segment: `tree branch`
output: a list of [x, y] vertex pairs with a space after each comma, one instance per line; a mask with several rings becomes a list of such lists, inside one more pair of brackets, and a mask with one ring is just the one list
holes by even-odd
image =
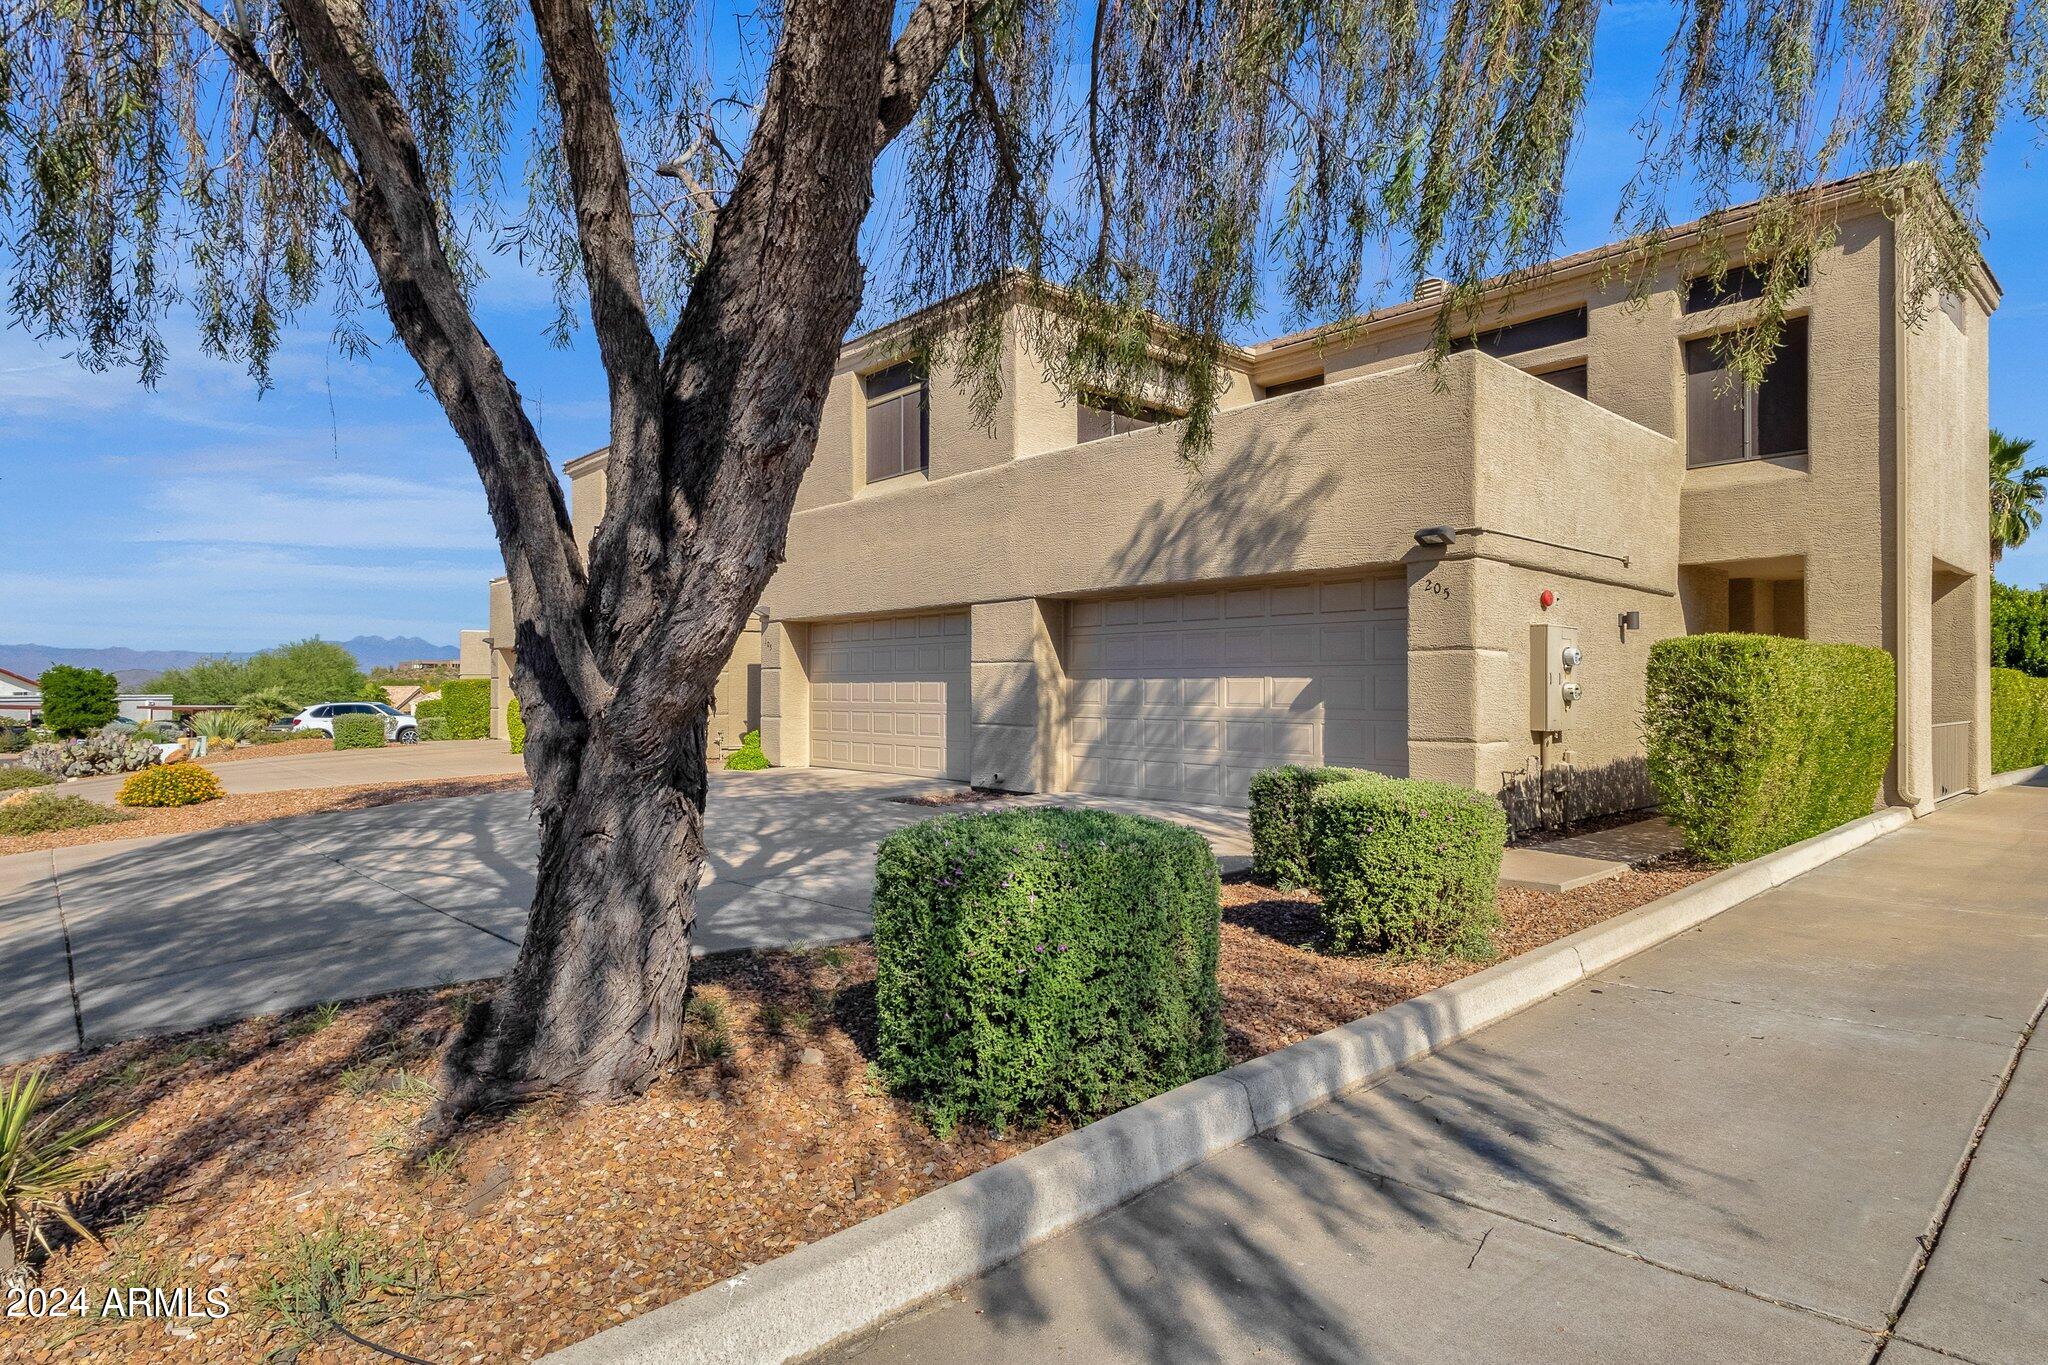
[[920, 0], [891, 48], [884, 67], [882, 89], [877, 111], [877, 149], [887, 145], [910, 121], [948, 57], [964, 37], [976, 6], [971, 0]]
[[[531, 675], [562, 723], [560, 742], [576, 743], [582, 717], [599, 713], [614, 691], [590, 645], [583, 618], [587, 584], [559, 483], [499, 357], [475, 324], [460, 282], [444, 248], [424, 165], [405, 107], [377, 62], [361, 0], [281, 0], [355, 153], [364, 189], [349, 213], [375, 270], [396, 331], [418, 363], [478, 470], [502, 549], [520, 626], [520, 668]], [[565, 779], [574, 775], [561, 765], [540, 765]], [[536, 790], [536, 803], [546, 805], [551, 793]]]
[[[575, 0], [532, 0], [531, 5], [546, 71], [561, 117], [562, 139], [597, 342], [612, 388], [615, 439], [620, 433], [621, 402], [632, 404], [627, 430], [658, 411], [658, 350], [647, 316], [636, 250], [631, 197], [631, 180], [613, 104], [608, 67], [599, 42], [590, 5]], [[620, 459], [615, 452], [611, 468], [616, 472]]]
[[353, 200], [361, 193], [362, 183], [340, 149], [306, 108], [284, 87], [252, 41], [241, 32], [227, 28], [197, 0], [175, 0], [178, 5], [228, 57], [264, 99], [278, 112], [329, 170], [346, 197]]

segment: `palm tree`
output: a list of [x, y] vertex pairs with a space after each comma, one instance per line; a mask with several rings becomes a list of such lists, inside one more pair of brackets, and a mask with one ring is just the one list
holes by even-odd
[[2035, 444], [2032, 440], [2012, 438], [1994, 429], [1989, 433], [1990, 508], [1990, 547], [1992, 564], [1997, 565], [2005, 549], [2023, 544], [2033, 529], [2040, 527], [2043, 517], [2041, 505], [2048, 497], [2048, 466], [2021, 467], [2022, 460]]

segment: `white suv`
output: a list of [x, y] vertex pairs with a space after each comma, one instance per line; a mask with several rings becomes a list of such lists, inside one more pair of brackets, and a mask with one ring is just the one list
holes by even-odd
[[373, 702], [342, 702], [314, 705], [285, 722], [294, 733], [307, 734], [317, 733], [333, 738], [334, 718], [351, 715], [377, 716], [384, 721], [386, 740], [406, 744], [417, 742], [419, 735], [415, 718], [400, 712], [386, 704]]

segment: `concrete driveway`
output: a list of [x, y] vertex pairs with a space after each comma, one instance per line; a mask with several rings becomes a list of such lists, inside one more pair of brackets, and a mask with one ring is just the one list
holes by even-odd
[[[212, 765], [228, 793], [244, 793], [327, 788], [385, 782], [431, 781], [439, 779], [524, 772], [523, 757], [511, 753], [505, 741], [486, 739], [393, 745], [378, 749], [346, 750], [272, 757], [253, 757]], [[80, 779], [62, 784], [54, 791], [110, 803], [126, 776]]]
[[[528, 792], [520, 790], [309, 816], [195, 834], [0, 857], [0, 1061], [341, 998], [499, 975], [514, 962], [532, 892], [537, 847]], [[698, 951], [827, 942], [867, 933], [875, 846], [891, 831], [943, 812], [890, 798], [950, 789], [943, 783], [823, 770], [714, 775], [707, 834], [710, 858], [699, 900]], [[1087, 804], [1167, 816], [1199, 828], [1226, 860], [1249, 854], [1242, 813], [1092, 799]], [[223, 777], [259, 760], [223, 766]]]
[[1230, 1150], [824, 1359], [1034, 1365], [1041, 1361], [1634, 1362], [2042, 1365], [2048, 1348], [2048, 1043], [2034, 1032], [2048, 978], [2048, 785], [1966, 798], [1419, 1062]]

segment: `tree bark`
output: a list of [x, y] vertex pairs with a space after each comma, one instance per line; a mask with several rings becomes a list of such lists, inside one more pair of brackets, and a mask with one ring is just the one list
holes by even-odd
[[705, 829], [707, 715], [721, 668], [782, 555], [798, 485], [811, 457], [830, 379], [862, 291], [857, 235], [871, 203], [874, 160], [907, 123], [967, 28], [973, 0], [921, 0], [892, 46], [890, 0], [787, 0], [758, 120], [679, 323], [664, 348], [651, 335], [636, 258], [630, 184], [605, 59], [588, 0], [530, 0], [546, 78], [561, 113], [562, 148], [613, 417], [606, 512], [586, 559], [573, 539], [561, 489], [499, 357], [477, 326], [442, 241], [417, 138], [373, 42], [363, 0], [280, 0], [334, 110], [338, 143], [281, 88], [260, 54], [192, 0], [180, 3], [333, 170], [393, 323], [479, 471], [507, 568], [516, 625], [514, 687], [521, 705], [541, 843], [537, 887], [518, 963], [489, 1002], [471, 1011], [441, 1060], [438, 1102], [423, 1123], [423, 1149], [439, 1142], [467, 1116], [551, 1091], [611, 1099], [640, 1093], [679, 1057]]
[[[718, 675], [783, 553], [798, 485], [812, 455], [831, 374], [862, 295], [857, 236], [871, 202], [874, 159], [908, 119], [968, 16], [962, 0], [925, 0], [892, 49], [887, 0], [790, 0], [755, 131], [676, 330], [657, 358], [644, 341], [638, 278], [621, 235], [621, 174], [608, 101], [563, 122], [580, 231], [593, 271], [593, 317], [613, 390], [614, 430], [606, 513], [593, 542], [580, 610], [583, 643], [604, 687], [579, 688], [551, 631], [560, 617], [512, 592], [520, 625], [514, 683], [526, 725], [541, 843], [538, 885], [518, 965], [488, 1003], [472, 1011], [444, 1056], [422, 1142], [436, 1144], [467, 1116], [551, 1091], [612, 1100], [644, 1092], [680, 1055], [708, 792], [706, 720]], [[560, 94], [603, 81], [589, 18], [569, 0], [533, 0], [550, 76]]]

